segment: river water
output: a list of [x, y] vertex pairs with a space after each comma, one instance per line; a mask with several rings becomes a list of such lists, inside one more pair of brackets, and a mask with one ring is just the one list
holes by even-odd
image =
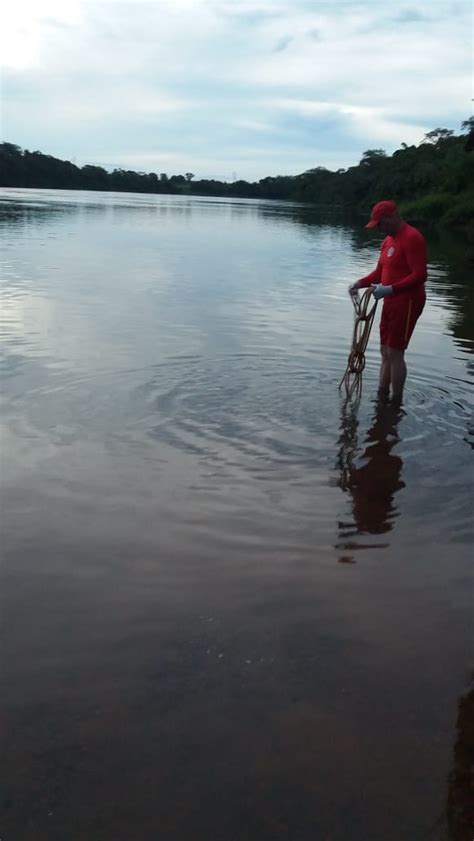
[[474, 321], [469, 255], [453, 243], [431, 240], [427, 305], [406, 354], [409, 371], [404, 404], [399, 411], [375, 403], [378, 357], [377, 322], [371, 335], [361, 401], [346, 403], [338, 390], [350, 343], [353, 313], [346, 286], [374, 266], [380, 242], [372, 232], [320, 216], [309, 207], [276, 202], [10, 189], [0, 191], [1, 273], [3, 686], [2, 835], [6, 841], [347, 841], [406, 841], [447, 837], [446, 804], [454, 758], [458, 705], [472, 671], [473, 599], [472, 560]]

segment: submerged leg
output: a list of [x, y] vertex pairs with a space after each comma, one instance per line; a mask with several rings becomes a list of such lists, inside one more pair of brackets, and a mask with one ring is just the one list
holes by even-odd
[[391, 376], [392, 398], [394, 402], [401, 402], [403, 394], [403, 390], [407, 374], [407, 370], [404, 355], [404, 351], [393, 348], [389, 348], [389, 355]]
[[390, 351], [391, 349], [385, 345], [381, 345], [381, 354], [382, 358], [379, 379], [379, 395], [383, 397], [388, 397], [392, 375], [391, 368]]

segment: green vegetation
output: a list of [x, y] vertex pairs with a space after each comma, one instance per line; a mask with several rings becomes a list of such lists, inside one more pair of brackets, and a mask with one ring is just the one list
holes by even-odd
[[101, 167], [88, 165], [80, 167], [37, 151], [31, 152], [10, 143], [0, 143], [0, 187], [15, 187], [96, 190], [147, 193], [163, 193], [274, 199], [313, 203], [331, 209], [366, 213], [372, 204], [382, 198], [394, 198], [408, 217], [423, 223], [449, 226], [464, 231], [474, 240], [474, 116], [462, 123], [459, 136], [449, 129], [438, 128], [428, 133], [418, 146], [404, 144], [390, 156], [382, 149], [370, 149], [364, 152], [358, 165], [336, 172], [317, 167], [295, 176], [267, 177], [252, 183], [241, 180], [230, 183], [207, 179], [195, 180], [192, 172], [181, 175], [146, 173], [117, 169], [110, 172]]

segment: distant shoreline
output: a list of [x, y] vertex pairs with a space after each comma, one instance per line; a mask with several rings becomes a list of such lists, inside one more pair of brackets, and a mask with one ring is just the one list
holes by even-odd
[[390, 156], [382, 149], [367, 149], [358, 165], [334, 172], [319, 166], [294, 176], [267, 177], [253, 183], [242, 180], [227, 182], [210, 179], [196, 179], [192, 172], [176, 175], [138, 172], [115, 168], [111, 173], [102, 167], [87, 165], [81, 167], [38, 151], [31, 152], [9, 142], [0, 143], [0, 187], [23, 189], [46, 189], [225, 198], [277, 200], [294, 202], [358, 216], [368, 212], [372, 204], [384, 197], [395, 198], [405, 216], [426, 227], [441, 226], [458, 230], [474, 242], [474, 116], [461, 125], [469, 133], [457, 135], [445, 129], [434, 129], [418, 147], [404, 144]]

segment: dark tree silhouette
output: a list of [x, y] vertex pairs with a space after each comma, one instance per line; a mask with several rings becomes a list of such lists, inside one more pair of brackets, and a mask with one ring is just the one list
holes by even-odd
[[22, 150], [18, 145], [8, 142], [0, 143], [0, 187], [16, 187], [97, 190], [148, 193], [168, 193], [290, 200], [316, 204], [327, 209], [366, 213], [373, 203], [382, 198], [393, 198], [400, 204], [405, 215], [418, 222], [441, 223], [467, 232], [474, 242], [474, 116], [462, 122], [460, 135], [456, 135], [452, 130], [438, 127], [427, 133], [419, 146], [403, 144], [391, 156], [378, 147], [364, 151], [358, 165], [334, 171], [318, 166], [294, 176], [269, 176], [252, 183], [243, 180], [224, 182], [212, 179], [197, 179], [191, 171], [184, 174], [144, 173], [118, 168], [110, 172], [99, 166], [88, 165], [81, 167], [37, 151]]

